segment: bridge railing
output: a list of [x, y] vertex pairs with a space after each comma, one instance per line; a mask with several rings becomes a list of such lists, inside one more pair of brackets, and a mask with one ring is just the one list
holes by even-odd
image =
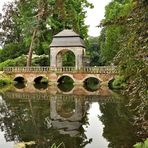
[[97, 73], [107, 73], [105, 74], [110, 73], [118, 73], [118, 71], [117, 67], [113, 66], [100, 66], [96, 67], [83, 67], [79, 68], [73, 67], [64, 67], [60, 68], [54, 67], [6, 67], [2, 70], [6, 73], [29, 73], [27, 72], [34, 73], [49, 73], [53, 72], [60, 73], [92, 73], [90, 74]]

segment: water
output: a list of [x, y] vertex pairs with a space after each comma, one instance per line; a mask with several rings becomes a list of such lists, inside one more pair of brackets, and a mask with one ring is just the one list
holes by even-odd
[[[66, 148], [109, 148], [107, 147], [116, 148], [129, 148], [133, 146], [137, 141], [141, 141], [142, 139], [147, 137], [147, 129], [145, 132], [141, 126], [142, 122], [134, 125], [135, 121], [135, 116], [137, 112], [133, 111], [132, 104], [129, 108], [129, 102], [127, 98], [125, 98], [118, 94], [114, 93], [106, 87], [100, 89], [96, 91], [91, 92], [80, 86], [75, 87], [68, 91], [62, 91], [60, 87], [53, 86], [43, 87], [35, 87], [30, 85], [25, 87], [19, 87], [8, 89], [0, 94], [0, 100], [0, 148], [12, 148], [17, 145], [26, 143], [32, 148], [50, 148], [52, 144], [58, 145], [62, 142]], [[134, 101], [134, 108], [136, 106]], [[142, 132], [142, 134], [138, 133]]]

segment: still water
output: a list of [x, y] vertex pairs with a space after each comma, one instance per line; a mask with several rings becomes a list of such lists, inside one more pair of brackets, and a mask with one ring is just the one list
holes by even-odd
[[[129, 99], [118, 94], [113, 92], [105, 87], [98, 90], [92, 92], [87, 90], [81, 86], [75, 87], [67, 91], [63, 90], [59, 87], [53, 86], [48, 86], [47, 88], [34, 86], [20, 87], [15, 86], [4, 90], [6, 91], [1, 91], [0, 98], [0, 148], [11, 148], [16, 147], [20, 144], [26, 144], [26, 147], [33, 148], [50, 148], [54, 143], [57, 145], [63, 143], [60, 148], [109, 148], [130, 148], [138, 141], [140, 141], [147, 136], [147, 129], [145, 132], [141, 126], [142, 122], [139, 124], [133, 124], [136, 122], [135, 117], [137, 112], [133, 111], [133, 107], [131, 108], [132, 104], [129, 104]], [[135, 107], [136, 109], [135, 102], [133, 102]], [[138, 106], [139, 101], [136, 105]], [[138, 133], [142, 132], [142, 134]]]

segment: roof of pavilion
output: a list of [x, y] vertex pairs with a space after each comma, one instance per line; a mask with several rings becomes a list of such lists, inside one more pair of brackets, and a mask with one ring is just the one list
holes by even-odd
[[66, 29], [60, 32], [54, 36], [53, 37], [52, 43], [51, 43], [50, 47], [85, 47], [85, 45], [83, 39], [79, 36], [81, 35], [79, 35], [72, 30]]

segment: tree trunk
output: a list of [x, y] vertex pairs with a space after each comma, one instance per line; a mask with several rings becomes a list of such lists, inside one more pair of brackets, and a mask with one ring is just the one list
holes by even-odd
[[37, 29], [34, 29], [32, 37], [30, 46], [28, 54], [27, 63], [27, 67], [30, 67], [32, 63], [32, 59], [33, 47], [34, 42], [36, 33], [37, 31]]

